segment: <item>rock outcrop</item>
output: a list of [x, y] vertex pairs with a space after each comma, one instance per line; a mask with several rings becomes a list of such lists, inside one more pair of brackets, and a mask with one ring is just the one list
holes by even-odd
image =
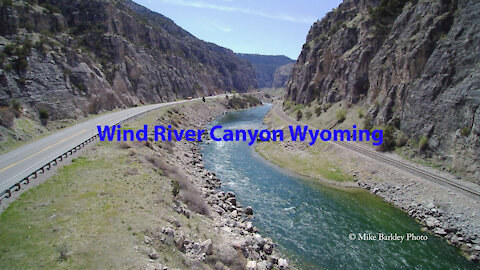
[[477, 11], [480, 7], [480, 2], [474, 0], [410, 1], [345, 0], [340, 6], [312, 26], [287, 86], [288, 96], [296, 102], [305, 104], [316, 100], [320, 103], [333, 103], [341, 101], [355, 104], [360, 103], [369, 109], [367, 115], [374, 125], [392, 125], [413, 140], [428, 140], [428, 154], [474, 181], [480, 180], [480, 157], [477, 153], [480, 149], [480, 79], [478, 65], [480, 58], [480, 35], [475, 26], [480, 20]]
[[83, 1], [49, 0], [33, 1], [2, 1], [0, 5], [0, 57], [2, 61], [0, 72], [0, 106], [7, 106], [12, 99], [18, 99], [23, 107], [32, 111], [47, 110], [51, 119], [74, 118], [120, 107], [129, 107], [147, 103], [163, 102], [191, 96], [204, 96], [232, 90], [243, 92], [257, 87], [255, 71], [250, 63], [237, 57], [231, 50], [199, 40], [165, 17], [127, 0], [108, 1], [104, 0]]
[[[288, 66], [287, 68], [283, 67], [284, 65], [293, 64], [295, 61], [285, 56], [262, 55], [250, 54], [237, 54], [239, 57], [248, 61], [252, 64], [255, 70], [257, 78], [258, 87], [261, 88], [280, 87], [284, 87], [285, 82], [289, 77], [292, 70], [288, 71]], [[276, 78], [277, 71], [279, 73]], [[284, 80], [283, 83], [279, 80]], [[272, 86], [275, 84], [277, 86]]]
[[274, 76], [272, 86], [274, 88], [278, 88], [285, 87], [285, 85], [288, 80], [289, 79], [293, 69], [294, 65], [294, 63], [290, 63], [285, 65], [284, 65], [277, 68], [274, 74]]

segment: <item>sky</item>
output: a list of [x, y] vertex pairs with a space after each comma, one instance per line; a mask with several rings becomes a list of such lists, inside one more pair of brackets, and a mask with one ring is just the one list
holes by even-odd
[[171, 19], [178, 25], [198, 38], [230, 49], [239, 53], [249, 53], [271, 55], [285, 55], [295, 60], [297, 59], [311, 25], [319, 19], [323, 18], [325, 14], [338, 6], [343, 0], [133, 0], [136, 2]]

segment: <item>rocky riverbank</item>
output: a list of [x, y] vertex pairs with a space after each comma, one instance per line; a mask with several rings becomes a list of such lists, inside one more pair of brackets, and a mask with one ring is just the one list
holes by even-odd
[[[444, 238], [450, 243], [460, 248], [462, 252], [469, 260], [478, 261], [480, 257], [480, 216], [478, 211], [480, 204], [479, 200], [449, 186], [443, 186], [382, 163], [337, 145], [329, 143], [323, 143], [309, 147], [305, 143], [292, 141], [287, 138], [284, 142], [267, 143], [256, 148], [263, 157], [283, 167], [325, 183], [350, 188], [362, 188], [403, 210], [423, 225], [423, 229]], [[265, 121], [272, 129], [286, 124], [270, 112]], [[330, 172], [348, 177], [353, 181], [336, 181], [328, 178]], [[315, 160], [316, 164], [322, 163], [326, 166], [310, 170], [311, 160]], [[287, 162], [295, 157], [299, 159], [295, 164]], [[399, 158], [391, 154], [390, 158]], [[316, 172], [326, 171], [326, 174]]]
[[[214, 242], [210, 239], [203, 241], [186, 238], [174, 220], [172, 226], [162, 228], [162, 235], [156, 236], [163, 242], [171, 242], [193, 265], [197, 262], [204, 262], [211, 263], [218, 259], [214, 264], [217, 269], [226, 269], [227, 264], [232, 270], [236, 267], [243, 269], [289, 269], [288, 261], [281, 256], [275, 249], [275, 244], [271, 239], [262, 237], [257, 229], [252, 223], [255, 214], [253, 209], [249, 206], [243, 207], [233, 192], [224, 192], [217, 189], [221, 186], [221, 180], [213, 173], [205, 169], [200, 152], [200, 145], [195, 142], [180, 141], [174, 143], [170, 152], [166, 158], [167, 163], [175, 164], [185, 175], [192, 186], [181, 182], [179, 194], [172, 207], [175, 211], [187, 217], [191, 216], [191, 211], [201, 213], [210, 218], [214, 230], [221, 241]], [[201, 107], [197, 106], [193, 107], [189, 106], [179, 109], [177, 113], [181, 116], [182, 120], [179, 125], [191, 128], [203, 128], [214, 119], [229, 110], [228, 101], [225, 100]], [[202, 196], [197, 198], [190, 198], [197, 192]], [[150, 241], [151, 236], [146, 236], [146, 242]], [[172, 120], [166, 119], [164, 125]], [[156, 257], [154, 252], [151, 256]]]
[[[252, 223], [256, 209], [241, 206], [234, 193], [218, 191], [220, 179], [204, 168], [201, 156], [198, 152], [200, 145], [185, 141], [173, 142], [153, 141], [153, 135], [149, 135], [149, 141], [119, 142], [100, 142], [93, 144], [70, 162], [64, 164], [46, 181], [34, 180], [35, 187], [25, 191], [0, 214], [0, 259], [4, 269], [217, 269], [287, 269], [289, 264], [276, 250], [272, 240], [261, 236]], [[195, 101], [162, 108], [137, 117], [122, 125], [125, 129], [137, 130], [147, 125], [171, 125], [176, 129], [204, 129], [207, 124], [232, 108], [248, 108], [259, 101], [253, 98], [237, 95], [234, 103], [231, 97]]]

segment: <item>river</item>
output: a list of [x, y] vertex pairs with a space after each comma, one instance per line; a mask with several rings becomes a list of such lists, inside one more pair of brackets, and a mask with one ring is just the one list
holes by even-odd
[[[440, 238], [420, 230], [421, 226], [405, 213], [363, 190], [341, 190], [325, 186], [314, 181], [297, 176], [267, 162], [254, 151], [254, 146], [248, 146], [248, 142], [209, 142], [202, 145], [202, 153], [206, 168], [218, 175], [222, 181], [222, 190], [235, 192], [240, 203], [244, 206], [251, 205], [255, 212], [254, 225], [258, 227], [263, 237], [269, 237], [279, 244], [279, 248], [295, 266], [302, 269], [477, 269], [478, 265], [473, 264], [460, 255], [458, 250]], [[265, 105], [257, 108], [229, 113], [217, 120], [211, 125], [221, 125], [226, 129], [258, 129], [262, 127], [262, 120], [272, 105]], [[419, 236], [428, 237], [428, 240], [391, 241], [359, 240], [360, 234], [369, 234], [378, 238], [379, 234], [405, 236], [409, 233]], [[350, 234], [355, 234], [356, 240], [350, 240]]]

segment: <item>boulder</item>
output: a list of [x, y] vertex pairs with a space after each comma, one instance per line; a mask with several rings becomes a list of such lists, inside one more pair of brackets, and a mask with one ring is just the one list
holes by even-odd
[[436, 218], [432, 217], [428, 217], [425, 222], [426, 222], [427, 227], [430, 228], [438, 227], [440, 223]]
[[447, 234], [447, 232], [442, 228], [437, 228], [433, 230], [433, 234], [434, 233], [438, 235], [442, 235], [442, 236]]
[[237, 218], [238, 213], [236, 212], [238, 211], [234, 210], [229, 214], [230, 218], [234, 219]]
[[265, 244], [263, 247], [263, 251], [268, 255], [271, 255], [273, 251], [273, 246], [269, 244]]
[[247, 222], [246, 225], [246, 231], [251, 232], [255, 231], [254, 230], [252, 222]]
[[145, 244], [149, 244], [153, 241], [152, 240], [150, 237], [146, 236], [144, 236], [144, 242]]
[[175, 236], [175, 233], [173, 229], [169, 227], [165, 228], [162, 228], [162, 232], [167, 235], [173, 237]]
[[246, 264], [246, 269], [249, 270], [256, 270], [257, 266], [257, 265], [256, 261], [248, 261], [247, 266]]
[[213, 253], [213, 243], [211, 239], [207, 239], [201, 244], [202, 250], [206, 255], [212, 255]]
[[268, 269], [267, 262], [263, 261], [262, 261], [258, 263], [257, 262], [257, 266], [256, 269], [259, 270], [266, 270]]
[[279, 269], [288, 269], [289, 267], [288, 263], [286, 259], [281, 258], [279, 259], [278, 260], [278, 265]]
[[153, 249], [148, 253], [149, 258], [153, 260], [159, 259], [157, 258], [159, 257], [157, 252]]

